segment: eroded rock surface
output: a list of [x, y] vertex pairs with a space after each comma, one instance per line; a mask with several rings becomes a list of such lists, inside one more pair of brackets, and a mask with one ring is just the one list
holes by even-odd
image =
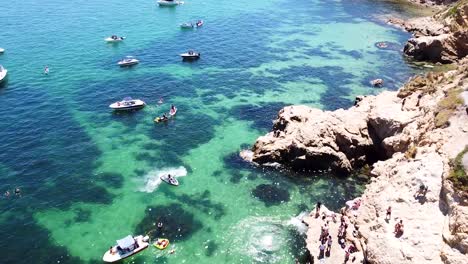
[[[468, 145], [468, 103], [462, 99], [468, 90], [468, 58], [458, 64], [457, 70], [444, 73], [433, 73], [413, 78], [397, 92], [385, 92], [377, 96], [359, 97], [355, 106], [347, 110], [340, 109], [332, 112], [313, 109], [306, 106], [288, 106], [280, 111], [271, 132], [259, 138], [247, 157], [255, 163], [263, 165], [279, 165], [296, 169], [329, 170], [347, 173], [367, 163], [372, 163], [372, 178], [362, 197], [362, 203], [351, 220], [354, 226], [359, 230], [362, 258], [367, 258], [368, 263], [466, 263], [468, 251], [468, 194], [454, 188], [450, 180], [451, 161]], [[404, 224], [404, 233], [394, 234], [395, 224], [401, 220]], [[392, 206], [392, 216], [386, 220], [386, 208]], [[309, 241], [309, 249], [317, 249], [316, 241]], [[316, 227], [311, 232], [311, 237], [316, 236]], [[421, 191], [422, 184], [428, 191]]]

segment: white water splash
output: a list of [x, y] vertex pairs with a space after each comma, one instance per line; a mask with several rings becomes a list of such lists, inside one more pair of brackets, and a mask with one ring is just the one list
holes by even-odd
[[144, 192], [151, 193], [160, 185], [162, 181], [160, 178], [161, 176], [169, 174], [174, 177], [177, 178], [183, 177], [187, 175], [187, 171], [185, 167], [181, 166], [177, 168], [168, 168], [156, 169], [149, 172], [145, 175], [143, 179], [144, 183], [144, 186], [139, 189], [139, 191]]
[[301, 212], [298, 216], [293, 217], [286, 223], [289, 225], [294, 226], [297, 231], [301, 234], [305, 234], [306, 233], [308, 228], [303, 222], [304, 217], [309, 213], [305, 212]]
[[243, 220], [236, 225], [232, 227], [226, 238], [228, 239], [232, 250], [239, 255], [246, 255], [256, 262], [267, 263], [277, 263], [281, 258], [279, 251], [281, 250], [284, 245], [288, 243], [287, 238], [287, 229], [283, 228], [284, 227], [281, 220], [269, 217], [250, 217]]

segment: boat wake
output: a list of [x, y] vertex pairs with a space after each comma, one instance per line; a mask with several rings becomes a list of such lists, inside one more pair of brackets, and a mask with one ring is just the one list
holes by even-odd
[[139, 190], [139, 191], [144, 192], [151, 193], [156, 189], [158, 188], [162, 181], [160, 178], [161, 176], [169, 174], [176, 178], [183, 177], [187, 175], [187, 171], [185, 167], [181, 166], [177, 168], [168, 168], [156, 169], [149, 172], [143, 177], [144, 185]]

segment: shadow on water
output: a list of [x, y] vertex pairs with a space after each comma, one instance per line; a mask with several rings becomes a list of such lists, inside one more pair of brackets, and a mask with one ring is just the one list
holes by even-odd
[[273, 123], [273, 119], [277, 116], [278, 111], [287, 105], [283, 103], [261, 103], [257, 105], [242, 105], [234, 106], [230, 111], [230, 116], [234, 116], [240, 120], [252, 121], [252, 128], [262, 132], [262, 133], [266, 132], [271, 129]]
[[[189, 239], [191, 236], [203, 227], [202, 223], [196, 219], [192, 213], [184, 210], [180, 204], [175, 203], [163, 206], [155, 206], [147, 207], [145, 216], [135, 229], [135, 233], [140, 234], [149, 234], [152, 238], [161, 237], [165, 237], [175, 242]], [[162, 227], [158, 229], [158, 223], [162, 223]]]
[[282, 203], [287, 202], [290, 200], [290, 196], [289, 191], [285, 189], [278, 186], [274, 184], [261, 184], [252, 190], [252, 195], [256, 198], [260, 200], [265, 203], [266, 206], [269, 206], [278, 205]]
[[215, 203], [210, 200], [211, 193], [207, 189], [203, 192], [197, 193], [189, 195], [185, 194], [178, 195], [173, 192], [169, 191], [165, 191], [165, 195], [172, 200], [175, 200], [181, 203], [196, 209], [206, 214], [211, 215], [214, 219], [218, 220], [225, 215], [225, 207], [220, 203]]

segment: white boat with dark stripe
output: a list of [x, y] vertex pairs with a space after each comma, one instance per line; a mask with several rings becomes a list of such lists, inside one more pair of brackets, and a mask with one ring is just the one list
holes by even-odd
[[125, 111], [130, 110], [143, 108], [146, 105], [145, 102], [139, 99], [132, 99], [131, 97], [127, 97], [120, 101], [116, 102], [109, 105], [110, 108], [117, 111]]

